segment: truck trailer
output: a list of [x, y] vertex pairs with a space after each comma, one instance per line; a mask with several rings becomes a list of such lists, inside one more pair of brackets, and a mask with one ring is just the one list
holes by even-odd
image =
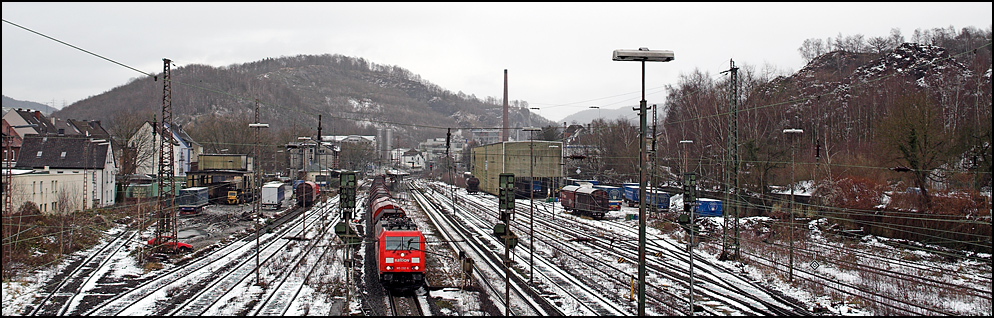
[[284, 184], [280, 182], [271, 182], [263, 185], [261, 195], [261, 206], [265, 209], [278, 209], [282, 207], [282, 203], [284, 200], [285, 193]]

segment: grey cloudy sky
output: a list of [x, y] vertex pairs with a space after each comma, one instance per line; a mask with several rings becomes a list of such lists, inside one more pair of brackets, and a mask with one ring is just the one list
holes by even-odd
[[[737, 66], [772, 67], [785, 71], [798, 71], [804, 64], [797, 50], [805, 39], [845, 35], [884, 36], [897, 27], [909, 42], [914, 29], [977, 27], [983, 29], [991, 28], [992, 3], [585, 3], [98, 3], [2, 3], [3, 19], [151, 74], [162, 72], [162, 58], [169, 58], [178, 66], [197, 64], [223, 66], [298, 54], [338, 54], [361, 57], [373, 63], [400, 66], [445, 89], [483, 97], [503, 95], [503, 69], [508, 69], [509, 99], [527, 101], [540, 115], [556, 121], [594, 105], [606, 109], [637, 105], [641, 95], [641, 63], [611, 61], [611, 52], [616, 49], [673, 50], [676, 59], [667, 63], [646, 63], [646, 98], [650, 104], [664, 102], [664, 85], [676, 83], [678, 76], [699, 69], [717, 78], [733, 58]], [[57, 107], [108, 91], [142, 74], [3, 22], [2, 31], [3, 94], [14, 99], [46, 103]]]

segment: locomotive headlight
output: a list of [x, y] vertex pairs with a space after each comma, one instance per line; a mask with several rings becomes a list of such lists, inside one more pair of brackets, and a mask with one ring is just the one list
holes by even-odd
[[385, 269], [389, 271], [389, 270], [393, 270], [394, 267], [392, 266], [386, 266]]
[[411, 260], [412, 263], [420, 263], [420, 258], [418, 257], [413, 257]]
[[400, 255], [402, 257], [403, 257], [407, 255], [403, 252], [401, 252]]
[[412, 269], [416, 271], [417, 270], [419, 270], [419, 266], [413, 266]]
[[394, 263], [394, 258], [390, 257], [386, 257], [388, 258], [385, 258], [385, 262], [388, 263]]

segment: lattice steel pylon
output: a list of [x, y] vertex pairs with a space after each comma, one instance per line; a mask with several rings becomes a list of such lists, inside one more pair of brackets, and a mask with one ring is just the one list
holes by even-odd
[[174, 189], [175, 183], [173, 148], [171, 128], [172, 127], [171, 85], [170, 68], [171, 60], [164, 58], [162, 119], [157, 129], [159, 133], [159, 159], [157, 179], [158, 183], [157, 217], [156, 238], [167, 232], [171, 234], [173, 242], [177, 241], [177, 218], [174, 207]]
[[721, 259], [733, 258], [737, 259], [739, 255], [739, 232], [738, 228], [739, 218], [739, 208], [741, 204], [740, 198], [738, 195], [738, 171], [739, 167], [738, 148], [738, 138], [737, 119], [738, 115], [737, 98], [738, 94], [737, 77], [737, 72], [738, 68], [734, 66], [734, 61], [730, 59], [730, 69], [724, 72], [730, 72], [729, 115], [729, 126], [726, 155], [726, 163], [724, 169], [724, 184], [726, 185], [724, 201], [725, 207], [733, 209], [734, 223], [734, 230], [732, 246], [733, 252], [730, 258], [728, 254], [728, 242], [729, 238], [727, 234], [728, 224], [728, 220], [727, 213], [724, 213], [723, 219], [725, 220], [723, 227], [723, 243], [721, 255]]
[[[11, 188], [12, 179], [13, 159], [12, 144], [14, 139], [9, 127], [7, 133], [3, 136], [3, 140], [5, 149], [3, 161], [4, 168], [3, 173], [3, 198], [4, 202], [2, 216], [2, 228], [7, 230], [2, 233], [3, 241], [3, 248], [7, 253], [8, 262], [12, 261], [13, 248], [15, 245], [10, 242], [14, 239], [8, 239], [7, 236], [13, 236], [11, 232], [13, 228], [11, 223], [13, 218], [12, 187]], [[9, 268], [8, 263], [3, 263], [4, 271]]]

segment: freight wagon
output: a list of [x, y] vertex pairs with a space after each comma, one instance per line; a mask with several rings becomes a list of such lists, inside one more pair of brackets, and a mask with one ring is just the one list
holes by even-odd
[[596, 219], [602, 219], [609, 209], [608, 204], [608, 192], [597, 188], [573, 186], [564, 186], [560, 193], [560, 198], [561, 204], [566, 211], [572, 211], [578, 215], [586, 215]]

